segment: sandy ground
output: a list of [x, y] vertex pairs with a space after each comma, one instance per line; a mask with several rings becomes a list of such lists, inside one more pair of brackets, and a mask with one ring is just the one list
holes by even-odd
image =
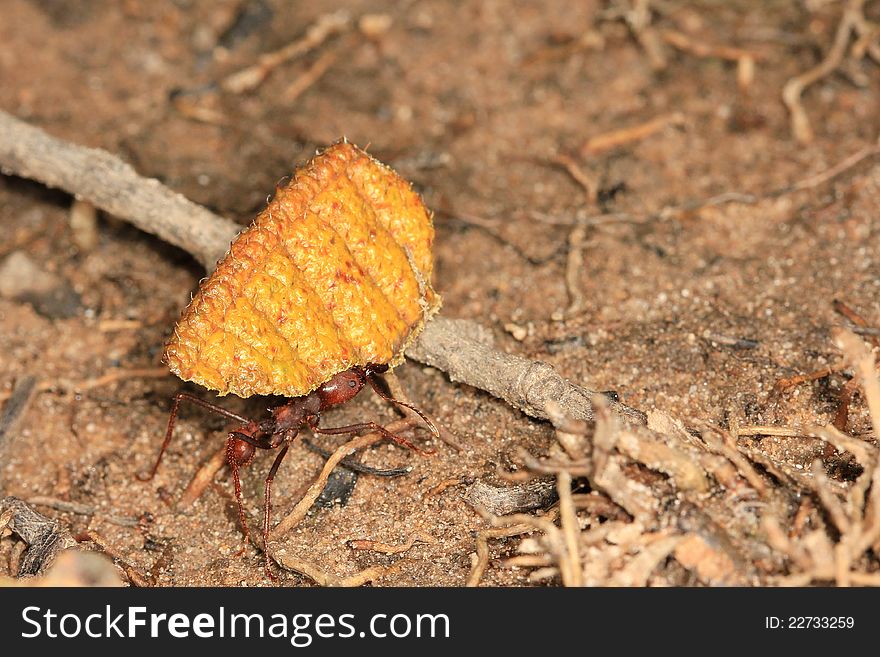
[[[615, 390], [631, 407], [662, 411], [691, 425], [780, 425], [830, 422], [850, 372], [839, 371], [778, 393], [776, 381], [839, 363], [829, 330], [848, 321], [832, 306], [839, 299], [876, 327], [880, 321], [880, 165], [870, 157], [833, 180], [785, 195], [773, 192], [829, 168], [877, 139], [880, 69], [868, 59], [854, 60], [807, 90], [803, 101], [816, 136], [809, 145], [795, 141], [780, 93], [785, 81], [816, 64], [834, 37], [840, 2], [811, 13], [798, 3], [675, 3], [654, 22], [713, 44], [735, 45], [758, 55], [754, 82], [738, 88], [736, 63], [667, 48], [668, 65], [660, 72], [607, 3], [464, 1], [283, 3], [266, 0], [170, 3], [6, 1], [0, 26], [0, 108], [64, 138], [117, 153], [142, 172], [243, 225], [263, 206], [275, 183], [320, 147], [345, 136], [411, 179], [436, 214], [436, 289], [444, 296], [443, 316], [472, 319], [494, 330], [499, 348], [554, 364], [565, 377], [597, 390]], [[157, 452], [174, 392], [189, 388], [170, 375], [129, 376], [98, 388], [84, 384], [116, 368], [158, 368], [163, 342], [203, 273], [190, 256], [105, 215], [93, 246], [69, 228], [70, 198], [32, 182], [0, 176], [1, 261], [25, 255], [45, 289], [0, 297], [0, 395], [30, 375], [38, 388], [2, 445], [0, 492], [25, 499], [40, 494], [94, 506], [90, 517], [37, 508], [64, 519], [75, 533], [97, 530], [120, 555], [164, 585], [265, 585], [260, 553], [250, 548], [239, 558], [241, 535], [229, 476], [224, 473], [189, 510], [177, 511], [168, 503], [222, 442], [225, 423], [196, 408], [183, 411], [177, 435], [155, 481], [136, 480]], [[397, 372], [410, 397], [454, 435], [463, 451], [439, 443], [432, 458], [383, 444], [363, 455], [370, 466], [412, 465], [411, 475], [394, 479], [361, 476], [348, 504], [315, 511], [284, 541], [284, 549], [342, 577], [371, 566], [398, 564], [378, 585], [462, 585], [471, 569], [476, 533], [486, 522], [463, 500], [464, 483], [432, 493], [441, 482], [479, 478], [516, 465], [518, 448], [545, 456], [554, 442], [552, 426], [530, 419], [480, 391], [452, 383], [440, 372], [409, 362]], [[319, 14], [337, 9], [392, 18], [341, 34], [277, 69], [252, 93], [218, 91], [223, 78], [301, 36]], [[793, 469], [808, 471], [817, 456], [844, 486], [855, 477], [816, 439], [748, 436], [739, 442]], [[298, 443], [276, 479], [275, 508], [290, 509], [321, 467], [322, 458]], [[529, 570], [501, 567], [522, 539], [493, 540], [484, 585], [530, 585]], [[386, 403], [366, 392], [326, 418], [327, 425], [396, 417]], [[580, 150], [589, 138], [659, 119], [664, 125], [646, 137], [597, 154]], [[261, 455], [244, 477], [246, 505], [256, 527], [270, 455]], [[418, 532], [434, 539], [395, 556], [349, 548], [351, 538], [401, 544]], [[565, 282], [572, 222], [602, 214], [579, 234], [584, 262]], [[569, 155], [600, 189], [596, 203], [553, 157]], [[874, 443], [864, 402], [856, 397], [846, 430]], [[651, 581], [700, 584], [667, 563]], [[227, 400], [228, 407], [256, 416], [271, 400]], [[754, 195], [695, 209], [687, 204], [727, 193]], [[134, 528], [108, 522], [107, 515], [140, 518], [147, 512], [152, 520]], [[6, 568], [15, 540], [0, 539], [0, 573]], [[328, 70], [305, 89], [301, 77], [325, 64]], [[283, 571], [282, 584], [309, 585], [309, 578]], [[580, 307], [566, 314], [573, 295], [583, 295]]]

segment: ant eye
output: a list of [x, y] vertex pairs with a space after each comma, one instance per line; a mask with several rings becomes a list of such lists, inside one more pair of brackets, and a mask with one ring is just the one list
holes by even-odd
[[349, 380], [349, 382], [348, 383], [350, 388], [354, 388], [357, 386], [357, 382], [354, 380]]

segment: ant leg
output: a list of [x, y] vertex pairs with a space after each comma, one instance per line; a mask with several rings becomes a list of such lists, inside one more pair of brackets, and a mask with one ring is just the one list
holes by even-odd
[[240, 522], [244, 535], [244, 544], [239, 552], [239, 555], [243, 553], [246, 545], [250, 542], [250, 534], [244, 509], [238, 463], [235, 457], [234, 445], [237, 438], [233, 437], [232, 432], [227, 439], [226, 446], [226, 455], [233, 477], [235, 497], [237, 502]]
[[254, 448], [265, 449], [274, 449], [268, 437], [255, 438], [241, 431], [231, 431], [228, 435], [226, 445], [226, 460], [232, 472], [240, 522], [244, 535], [244, 542], [238, 553], [239, 557], [243, 553], [250, 539], [250, 534], [244, 509], [239, 469], [243, 465], [247, 465], [254, 457], [253, 451], [242, 461], [243, 456], [240, 450], [240, 442], [245, 443]]
[[269, 544], [270, 519], [271, 507], [271, 486], [275, 476], [281, 464], [289, 449], [289, 443], [284, 444], [274, 461], [265, 481], [264, 517], [263, 520], [263, 536], [264, 566], [266, 574], [272, 580], [276, 582], [277, 578], [271, 571], [270, 565]]
[[245, 423], [249, 421], [247, 418], [232, 412], [222, 407], [202, 399], [190, 393], [180, 392], [174, 396], [168, 424], [164, 440], [155, 463], [149, 475], [145, 476], [138, 475], [138, 478], [143, 481], [149, 481], [155, 476], [164, 454], [171, 440], [176, 422], [181, 401], [185, 400], [202, 407], [222, 416]]
[[240, 440], [259, 449], [267, 450], [276, 448], [278, 446], [272, 444], [269, 437], [257, 438], [252, 437], [240, 431], [229, 431], [229, 437]]
[[423, 455], [429, 454], [416, 446], [408, 440], [394, 434], [375, 422], [370, 422], [354, 424], [341, 427], [329, 428], [322, 428], [318, 426], [318, 418], [309, 419], [309, 426], [315, 433], [329, 435], [353, 434], [365, 431], [371, 431], [380, 433], [385, 437], [400, 445], [412, 450]]
[[366, 375], [367, 380], [374, 391], [385, 401], [395, 405], [404, 407], [412, 411], [418, 415], [436, 438], [440, 438], [439, 431], [432, 421], [421, 411], [412, 405], [396, 399], [387, 394], [383, 388], [383, 385], [387, 385], [382, 378], [375, 373], [367, 370]]

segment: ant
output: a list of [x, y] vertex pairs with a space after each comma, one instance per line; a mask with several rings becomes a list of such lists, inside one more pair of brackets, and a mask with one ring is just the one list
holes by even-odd
[[164, 440], [157, 459], [149, 475], [141, 479], [148, 481], [154, 477], [171, 439], [178, 414], [180, 402], [185, 400], [225, 417], [240, 422], [241, 426], [229, 432], [226, 443], [226, 459], [232, 471], [240, 521], [243, 529], [245, 546], [251, 538], [243, 506], [239, 468], [247, 466], [254, 460], [257, 449], [272, 450], [280, 448], [265, 480], [263, 525], [262, 531], [265, 572], [272, 581], [278, 578], [271, 572], [268, 546], [269, 536], [272, 482], [291, 444], [303, 428], [307, 427], [316, 434], [335, 435], [351, 434], [367, 430], [379, 433], [396, 443], [420, 453], [426, 453], [407, 440], [394, 434], [375, 422], [363, 422], [335, 428], [323, 428], [319, 426], [321, 412], [351, 400], [368, 383], [378, 395], [386, 401], [413, 411], [422, 419], [433, 434], [439, 438], [439, 432], [433, 422], [417, 408], [389, 396], [382, 388], [384, 382], [379, 375], [388, 371], [388, 365], [371, 364], [364, 367], [353, 367], [337, 374], [309, 394], [291, 399], [286, 403], [269, 409], [270, 416], [258, 422], [238, 414], [186, 392], [180, 392], [175, 395]]

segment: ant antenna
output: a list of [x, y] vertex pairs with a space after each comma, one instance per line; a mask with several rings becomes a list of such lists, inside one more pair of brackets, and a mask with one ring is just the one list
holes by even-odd
[[366, 378], [373, 389], [383, 400], [398, 406], [404, 407], [412, 411], [418, 415], [429, 429], [433, 435], [439, 439], [440, 435], [439, 431], [432, 421], [428, 418], [426, 414], [414, 406], [399, 400], [393, 398], [386, 394], [377, 380], [377, 375], [370, 371], [366, 371]]

